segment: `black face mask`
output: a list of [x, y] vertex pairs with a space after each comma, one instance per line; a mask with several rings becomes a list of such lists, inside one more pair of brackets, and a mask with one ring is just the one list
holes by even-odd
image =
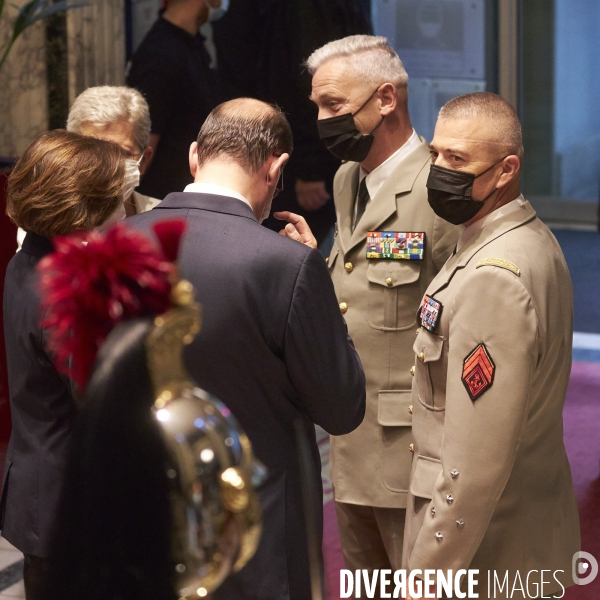
[[482, 200], [473, 200], [472, 195], [473, 182], [503, 161], [505, 157], [478, 175], [471, 174], [442, 167], [432, 164], [430, 168], [430, 172], [427, 183], [429, 204], [437, 216], [455, 225], [462, 224], [470, 220], [481, 210], [483, 203], [496, 192], [497, 188]]
[[317, 126], [320, 138], [323, 140], [327, 148], [333, 155], [342, 160], [347, 161], [361, 162], [366, 159], [374, 140], [373, 133], [379, 126], [383, 120], [383, 116], [380, 122], [370, 134], [363, 134], [357, 129], [354, 118], [373, 97], [379, 88], [377, 88], [360, 108], [354, 113], [348, 113], [325, 119], [321, 119], [317, 121]]

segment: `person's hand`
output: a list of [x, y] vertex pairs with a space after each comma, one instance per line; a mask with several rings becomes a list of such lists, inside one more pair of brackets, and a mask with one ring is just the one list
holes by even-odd
[[288, 211], [283, 211], [279, 212], [275, 212], [273, 215], [277, 220], [288, 221], [287, 225], [279, 233], [284, 236], [304, 244], [311, 248], [316, 249], [318, 244], [311, 230], [304, 217]]
[[320, 209], [331, 197], [327, 191], [324, 181], [305, 181], [298, 179], [295, 184], [295, 191], [298, 204], [305, 210], [311, 212]]

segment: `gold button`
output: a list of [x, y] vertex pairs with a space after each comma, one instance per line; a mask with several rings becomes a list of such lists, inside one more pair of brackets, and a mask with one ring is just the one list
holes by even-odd
[[415, 369], [416, 370], [414, 365], [413, 365], [410, 370], [411, 375], [414, 377], [415, 373]]
[[392, 286], [393, 285], [393, 281], [391, 277], [387, 277], [385, 281], [388, 286]]
[[417, 335], [421, 333], [422, 329], [420, 326], [416, 331], [416, 333]]
[[410, 452], [413, 453], [414, 453], [414, 445], [412, 442], [409, 447]]
[[346, 313], [348, 309], [348, 306], [346, 302], [343, 302], [339, 303], [339, 307], [342, 314]]
[[334, 233], [334, 237], [337, 237], [338, 233], [338, 232], [337, 228]]
[[350, 273], [352, 272], [354, 267], [352, 263], [350, 262], [346, 262], [348, 263], [345, 263], [344, 267], [347, 272]]
[[326, 265], [327, 263], [328, 265], [329, 259], [329, 257], [325, 258]]
[[425, 359], [425, 355], [424, 352], [421, 352], [418, 357], [419, 357], [419, 359], [422, 363]]
[[409, 414], [411, 414], [412, 416], [413, 412], [413, 407], [411, 404], [408, 409]]

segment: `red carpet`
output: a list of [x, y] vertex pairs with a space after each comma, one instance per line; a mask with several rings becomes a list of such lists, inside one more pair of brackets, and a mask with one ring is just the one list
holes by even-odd
[[[593, 555], [600, 563], [600, 363], [575, 362], [572, 369], [571, 380], [564, 411], [564, 433], [565, 443], [573, 474], [574, 484], [579, 504], [582, 539], [582, 549]], [[339, 570], [344, 569], [334, 508], [330, 493], [331, 485], [328, 476], [327, 438], [322, 431], [319, 436], [321, 453], [324, 467], [323, 476], [325, 493], [323, 550], [325, 565], [325, 577], [329, 600], [339, 600]], [[569, 588], [564, 596], [565, 600], [600, 600], [600, 575], [594, 582], [586, 586], [576, 586]]]

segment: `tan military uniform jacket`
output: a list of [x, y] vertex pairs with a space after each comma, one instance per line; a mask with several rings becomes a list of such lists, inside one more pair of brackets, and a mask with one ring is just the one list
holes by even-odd
[[143, 195], [136, 191], [134, 191], [132, 195], [132, 199], [136, 209], [136, 215], [151, 210], [162, 201], [145, 195]]
[[[580, 547], [579, 521], [571, 474], [563, 443], [562, 413], [571, 367], [573, 297], [570, 276], [559, 245], [527, 201], [487, 225], [451, 258], [431, 283], [426, 291], [444, 306], [433, 334], [423, 327], [415, 340], [416, 370], [413, 386], [413, 428], [415, 449], [407, 513], [404, 554], [407, 569], [480, 569], [480, 597], [487, 598], [487, 570], [497, 570], [501, 580], [508, 569], [511, 587], [518, 571], [523, 580], [530, 571], [546, 569], [544, 595], [562, 591], [550, 571], [563, 570], [557, 576], [564, 586], [571, 585], [571, 560]], [[480, 353], [465, 364], [465, 360], [482, 343], [490, 360]], [[498, 592], [496, 598], [511, 597]], [[540, 572], [533, 577], [540, 583]], [[468, 390], [477, 395], [473, 401]]]
[[[350, 229], [358, 185], [359, 165], [351, 162], [341, 166], [334, 181], [334, 196], [338, 223], [334, 246], [328, 261], [338, 299], [365, 370], [367, 384], [367, 407], [363, 423], [351, 434], [331, 438], [330, 471], [336, 500], [359, 505], [398, 508], [405, 508], [412, 455], [408, 449], [411, 442], [411, 368], [414, 362], [412, 346], [417, 325], [415, 315], [426, 287], [451, 253], [458, 237], [458, 229], [435, 216], [427, 201], [426, 183], [430, 162], [428, 145], [421, 138], [421, 145], [403, 160], [372, 199], [354, 232]], [[421, 261], [374, 259], [365, 258], [368, 231], [425, 232], [425, 258]]]

